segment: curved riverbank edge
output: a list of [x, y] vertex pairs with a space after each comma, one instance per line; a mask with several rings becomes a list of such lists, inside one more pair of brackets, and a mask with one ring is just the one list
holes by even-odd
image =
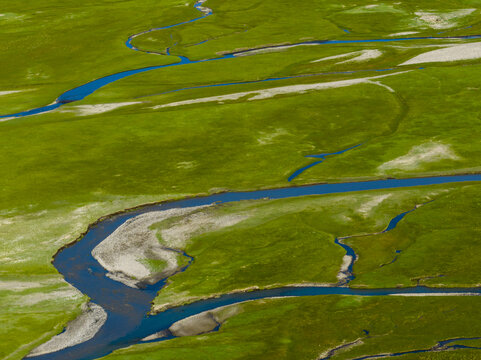
[[[96, 220], [88, 225], [85, 231], [79, 234], [79, 236], [72, 241], [67, 243], [62, 246], [53, 254], [51, 262], [52, 264], [59, 253], [65, 249], [74, 245], [78, 242], [94, 227], [103, 221], [107, 220], [120, 215], [150, 207], [173, 203], [179, 201], [199, 199], [230, 193], [251, 193], [260, 191], [279, 190], [298, 188], [304, 188], [313, 186], [328, 185], [351, 184], [358, 184], [376, 181], [403, 180], [427, 179], [435, 177], [439, 178], [448, 177], [475, 176], [481, 176], [481, 172], [464, 172], [466, 173], [424, 175], [416, 177], [408, 177], [396, 178], [392, 177], [372, 178], [358, 178], [346, 179], [346, 182], [320, 182], [310, 183], [292, 186], [268, 187], [262, 187], [257, 189], [245, 190], [233, 190], [225, 189], [220, 191], [209, 193], [201, 193], [175, 198], [141, 204], [123, 209], [100, 217]], [[361, 191], [371, 191], [369, 190], [358, 190]], [[259, 200], [268, 200], [266, 199], [256, 199]], [[473, 180], [476, 182], [481, 180]], [[465, 182], [471, 182], [469, 180]], [[428, 184], [428, 186], [433, 184]]]
[[[268, 298], [333, 295], [364, 296], [410, 295], [425, 296], [432, 294], [438, 296], [481, 295], [481, 288], [430, 288], [423, 286], [404, 288], [357, 289], [344, 286], [307, 286], [286, 286], [255, 290], [233, 294], [222, 294], [215, 298], [211, 298], [168, 309], [155, 315], [151, 314], [152, 304], [158, 293], [166, 284], [168, 278], [136, 290], [108, 277], [107, 272], [92, 256], [92, 250], [126, 221], [144, 213], [175, 208], [187, 208], [196, 206], [239, 202], [249, 200], [271, 200], [346, 193], [374, 190], [404, 189], [428, 185], [473, 184], [481, 182], [481, 173], [474, 174], [393, 179], [394, 178], [366, 181], [316, 184], [249, 191], [226, 191], [214, 194], [167, 200], [148, 205], [141, 205], [101, 217], [97, 221], [90, 225], [84, 235], [59, 250], [54, 257], [54, 265], [64, 278], [107, 312], [107, 321], [93, 338], [85, 342], [48, 355], [34, 357], [38, 360], [74, 359], [91, 360], [99, 358], [121, 348], [140, 343], [142, 339], [167, 329], [174, 323], [187, 317], [222, 306], [231, 305], [249, 300], [256, 300]], [[119, 323], [123, 324], [122, 328], [117, 327]], [[163, 338], [157, 341], [168, 340]]]
[[[247, 193], [253, 193], [272, 190], [279, 191], [293, 189], [305, 189], [311, 187], [329, 185], [354, 184], [362, 184], [371, 183], [377, 181], [389, 181], [396, 180], [400, 181], [407, 180], [419, 180], [432, 178], [432, 176], [422, 176], [413, 178], [408, 177], [399, 179], [393, 178], [388, 178], [369, 180], [365, 180], [354, 182], [343, 182], [333, 183], [323, 182], [293, 186], [270, 188], [265, 188], [256, 190], [240, 191], [225, 190], [209, 194], [207, 193], [201, 193], [193, 195], [142, 204], [127, 208], [102, 216], [87, 226], [86, 230], [79, 235], [76, 239], [60, 247], [53, 256], [51, 262], [53, 264], [57, 256], [64, 250], [73, 246], [84, 238], [87, 233], [104, 221], [133, 212], [140, 211], [153, 207], [157, 207], [174, 203], [181, 201], [186, 201], [200, 199], [205, 199], [211, 197], [220, 196], [224, 194]], [[335, 287], [340, 285], [336, 283], [301, 283], [297, 284], [274, 284], [263, 287], [250, 287], [246, 289], [237, 289], [230, 292], [233, 294], [261, 290], [285, 287], [305, 287], [309, 286], [328, 287]], [[153, 302], [150, 314], [157, 314], [168, 309], [203, 300], [219, 297], [226, 293], [216, 293], [208, 296], [200, 297], [194, 297], [186, 301], [182, 301], [166, 304], [155, 309]], [[467, 174], [445, 175], [438, 176], [437, 178], [446, 178], [470, 176], [479, 176], [481, 182], [481, 173], [465, 173]], [[351, 288], [362, 289], [376, 289], [360, 285], [355, 285]], [[252, 201], [265, 200], [276, 200], [268, 198], [262, 197]], [[303, 195], [306, 196], [319, 196], [324, 194]], [[359, 191], [371, 191], [377, 189], [369, 189], [367, 190], [356, 190]], [[468, 180], [459, 182], [472, 182]], [[387, 190], [390, 188], [385, 188], [380, 190]], [[431, 183], [424, 186], [432, 185]], [[325, 195], [334, 194], [330, 193]]]
[[[149, 315], [159, 315], [166, 311], [189, 305], [200, 303], [205, 301], [219, 299], [225, 296], [247, 295], [259, 292], [273, 290], [280, 290], [297, 288], [302, 289], [339, 289], [352, 290], [345, 293], [338, 293], [338, 295], [355, 295], [362, 296], [365, 291], [366, 295], [363, 296], [377, 296], [371, 292], [382, 291], [378, 296], [402, 296], [406, 297], [423, 296], [431, 296], [435, 297], [450, 296], [481, 296], [480, 287], [467, 287], [436, 285], [430, 286], [400, 286], [389, 288], [382, 288], [378, 287], [341, 285], [337, 283], [299, 283], [295, 284], [277, 284], [265, 286], [253, 286], [243, 289], [236, 289], [228, 292], [211, 294], [207, 296], [200, 296], [160, 305], [155, 308], [155, 304]], [[246, 300], [229, 305], [220, 306], [222, 307], [231, 306], [236, 304], [259, 300], [260, 299], [274, 299], [295, 297], [299, 296], [284, 295], [286, 296], [268, 296], [260, 298]], [[425, 290], [423, 292], [418, 290]]]

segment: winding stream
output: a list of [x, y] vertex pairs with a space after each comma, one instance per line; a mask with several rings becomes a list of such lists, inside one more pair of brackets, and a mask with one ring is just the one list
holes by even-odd
[[[52, 353], [29, 358], [32, 359], [95, 359], [106, 355], [117, 349], [142, 342], [147, 336], [163, 331], [167, 331], [172, 324], [187, 317], [224, 306], [252, 300], [269, 298], [332, 295], [383, 296], [394, 294], [458, 294], [481, 295], [481, 289], [451, 288], [429, 288], [421, 286], [399, 289], [351, 289], [347, 285], [354, 275], [352, 271], [356, 255], [353, 249], [342, 243], [343, 238], [336, 239], [336, 243], [344, 248], [351, 259], [346, 273], [347, 280], [335, 286], [286, 287], [228, 294], [169, 309], [156, 315], [148, 315], [152, 301], [165, 284], [167, 279], [141, 289], [129, 287], [106, 276], [107, 272], [92, 256], [92, 250], [120, 226], [130, 219], [147, 212], [249, 200], [293, 198], [294, 197], [386, 189], [403, 188], [441, 184], [477, 182], [481, 181], [481, 174], [474, 175], [436, 176], [423, 178], [393, 179], [333, 184], [323, 184], [245, 192], [230, 192], [151, 205], [120, 213], [102, 220], [91, 226], [83, 237], [73, 244], [60, 250], [52, 263], [67, 281], [89, 297], [92, 302], [102, 307], [107, 314], [107, 320], [93, 338], [80, 344]], [[81, 100], [106, 85], [133, 75], [157, 69], [203, 62], [228, 59], [247, 54], [248, 50], [210, 59], [193, 61], [181, 56], [178, 63], [155, 66], [125, 71], [94, 80], [62, 94], [50, 105], [0, 117], [21, 117], [48, 112], [58, 108], [65, 104]], [[480, 38], [480, 35], [452, 37], [430, 37], [358, 40], [332, 40], [304, 42], [291, 46], [382, 42], [407, 41], [427, 39], [465, 39]], [[126, 45], [133, 50], [144, 51], [132, 45], [132, 40], [142, 34], [185, 24], [200, 20], [212, 14], [211, 10], [202, 6], [203, 0], [195, 4], [196, 9], [202, 12], [202, 16], [191, 20], [133, 35], [127, 40]], [[393, 219], [385, 231], [392, 230], [408, 211]], [[351, 149], [347, 149], [336, 153], [312, 156], [324, 160], [326, 156], [339, 154]], [[439, 345], [447, 348], [453, 340], [447, 340]], [[263, 81], [272, 81], [290, 78], [270, 78]], [[189, 257], [190, 263], [181, 270], [186, 271], [193, 259]], [[382, 357], [376, 355], [362, 359]], [[168, 336], [157, 341], [173, 338]], [[220, 85], [205, 85], [207, 87]]]
[[[148, 206], [116, 215], [94, 224], [80, 240], [72, 245], [63, 249], [56, 255], [53, 264], [69, 283], [91, 298], [92, 302], [101, 306], [108, 314], [107, 321], [93, 338], [81, 344], [49, 354], [33, 357], [35, 359], [94, 359], [104, 356], [117, 349], [141, 342], [143, 338], [169, 328], [174, 323], [187, 317], [224, 306], [257, 299], [293, 296], [336, 295], [381, 296], [395, 294], [472, 294], [481, 295], [481, 289], [451, 288], [429, 288], [421, 286], [401, 289], [352, 289], [346, 286], [331, 286], [287, 287], [224, 295], [220, 297], [201, 301], [170, 309], [153, 316], [148, 316], [152, 300], [165, 284], [166, 279], [143, 289], [132, 288], [107, 277], [107, 272], [93, 257], [91, 253], [95, 247], [126, 221], [146, 212], [233, 202], [245, 200], [280, 199], [304, 196], [342, 193], [383, 189], [404, 188], [439, 184], [481, 182], [481, 174], [473, 175], [444, 176], [421, 178], [377, 180], [372, 181], [332, 184], [323, 184], [244, 192], [229, 192]], [[385, 231], [392, 229], [406, 213], [403, 213], [391, 221]]]
[[[461, 36], [433, 37], [435, 36], [393, 38], [349, 40], [318, 40], [301, 42], [288, 45], [282, 45], [268, 46], [259, 48], [228, 53], [222, 56], [207, 59], [197, 60], [191, 60], [184, 56], [176, 55], [181, 60], [176, 63], [163, 65], [153, 66], [130, 70], [125, 71], [113, 74], [94, 80], [65, 92], [58, 97], [54, 102], [48, 105], [12, 114], [0, 115], [0, 119], [4, 118], [16, 118], [29, 116], [49, 112], [59, 108], [66, 104], [82, 100], [96, 91], [110, 84], [120, 80], [137, 74], [169, 67], [200, 63], [210, 61], [216, 61], [230, 59], [250, 54], [255, 55], [256, 51], [280, 48], [289, 48], [307, 45], [323, 45], [346, 44], [380, 43], [425, 40], [476, 39], [481, 38], [481, 35], [465, 35]], [[136, 34], [130, 36], [126, 42], [126, 46], [131, 49], [137, 51], [160, 55], [170, 55], [169, 47], [164, 54], [142, 50], [132, 45], [132, 40], [136, 37], [151, 32], [163, 30], [176, 27], [201, 20], [213, 14], [212, 10], [201, 5], [207, 0], [199, 0], [193, 6], [202, 13], [202, 16], [186, 21], [162, 27], [150, 29], [146, 31]], [[271, 78], [259, 81], [275, 81], [288, 79], [296, 77], [290, 76], [285, 77]], [[218, 85], [215, 84], [202, 86], [205, 87], [213, 87]], [[393, 69], [381, 69], [373, 71], [384, 71]], [[196, 45], [204, 44], [207, 41], [202, 41]]]

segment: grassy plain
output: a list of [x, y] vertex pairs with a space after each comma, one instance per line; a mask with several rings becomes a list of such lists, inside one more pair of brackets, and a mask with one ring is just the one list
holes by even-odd
[[[478, 257], [472, 255], [478, 253], [481, 242], [481, 223], [477, 215], [481, 210], [481, 199], [479, 195], [479, 186], [463, 187], [455, 192], [447, 192], [435, 197], [435, 201], [420, 208], [405, 218], [395, 230], [384, 234], [347, 240], [360, 256], [355, 268], [358, 276], [353, 285], [365, 286], [384, 287], [415, 285], [419, 283], [432, 286], [452, 286], [473, 287], [481, 285], [481, 279], [478, 275], [476, 269], [480, 266]], [[402, 250], [394, 264], [389, 264], [394, 258], [395, 250]]]
[[0, 283], [0, 320], [2, 324], [0, 331], [0, 358], [5, 359], [20, 359], [27, 355], [32, 348], [41, 344], [57, 333], [61, 332], [66, 322], [73, 319], [81, 313], [80, 303], [85, 302], [87, 298], [76, 290], [66, 284], [59, 275], [31, 275], [26, 282], [22, 276], [2, 276]]
[[[267, 201], [245, 202], [202, 211], [214, 219], [233, 214], [245, 216], [246, 220], [232, 226], [216, 231], [203, 230], [200, 235], [190, 234], [191, 238], [182, 249], [196, 259], [189, 269], [170, 278], [169, 285], [162, 290], [154, 302], [154, 309], [160, 309], [169, 304], [176, 304], [231, 291], [255, 287], [261, 288], [300, 283], [336, 283], [344, 252], [333, 240], [337, 237], [371, 234], [381, 232], [397, 214], [413, 209], [417, 205], [432, 201], [411, 213], [393, 230], [387, 233], [348, 239], [346, 243], [351, 244], [360, 258], [354, 265], [355, 280], [353, 286], [376, 287], [414, 286], [419, 282], [435, 286], [476, 286], [481, 282], [481, 278], [475, 269], [479, 267], [478, 259], [469, 255], [480, 250], [479, 222], [475, 216], [480, 210], [479, 185], [456, 185], [452, 186], [433, 186], [416, 189], [387, 191]], [[182, 218], [168, 224], [158, 223], [159, 234], [174, 229], [187, 221]]]
[[[85, 100], [52, 113], [0, 122], [0, 223], [1, 229], [0, 284], [14, 280], [27, 283], [39, 276], [53, 276], [55, 286], [65, 286], [49, 261], [58, 248], [74, 239], [97, 217], [142, 203], [226, 189], [248, 189], [285, 186], [287, 177], [295, 170], [310, 163], [303, 155], [337, 151], [363, 142], [362, 146], [313, 168], [297, 179], [295, 184], [398, 176], [402, 177], [479, 171], [479, 126], [478, 93], [481, 71], [476, 61], [429, 64], [423, 69], [383, 79], [381, 83], [394, 89], [394, 93], [376, 83], [305, 93], [294, 93], [260, 101], [249, 101], [245, 98], [223, 104], [211, 103], [152, 110], [153, 105], [278, 86], [350, 79], [386, 73], [335, 74], [331, 72], [390, 68], [432, 48], [423, 47], [441, 42], [422, 41], [394, 46], [373, 44], [302, 47], [280, 52], [164, 69], [126, 79], [102, 89]], [[120, 71], [175, 62], [176, 58], [135, 52], [123, 45], [130, 34], [199, 16], [190, 3], [178, 0], [158, 1], [38, 1], [2, 2], [0, 91], [21, 91], [0, 96], [2, 115], [52, 103], [62, 92], [97, 78]], [[243, 48], [318, 39], [354, 39], [384, 37], [397, 32], [418, 31], [417, 36], [471, 34], [480, 33], [479, 11], [451, 20], [452, 28], [432, 29], [414, 13], [423, 10], [444, 13], [478, 6], [475, 0], [385, 3], [370, 8], [371, 1], [357, 2], [356, 6], [336, 1], [297, 1], [294, 9], [291, 1], [209, 1], [205, 4], [213, 9], [215, 14], [197, 23], [143, 35], [134, 40], [135, 46], [161, 51], [177, 42], [171, 53], [201, 59]], [[343, 235], [380, 228], [400, 207], [425, 198], [423, 192], [412, 191], [385, 213], [376, 212], [376, 218], [346, 222], [345, 213], [351, 211], [347, 202], [330, 216], [338, 219], [331, 224], [324, 223], [321, 214], [313, 210], [296, 216], [312, 216], [314, 223], [289, 217], [297, 206], [285, 211], [285, 218], [267, 217], [233, 232], [228, 245], [238, 249], [247, 246], [238, 240], [252, 234], [253, 229], [265, 231], [262, 241], [283, 254], [285, 246], [302, 259], [302, 250], [296, 247], [291, 238], [277, 244], [266, 234], [275, 226], [276, 239], [312, 228], [323, 240], [322, 247], [310, 236], [303, 239], [309, 249], [311, 271], [305, 279], [309, 267], [291, 273], [289, 281], [332, 281], [340, 253], [328, 240], [343, 230]], [[7, 341], [0, 341], [0, 354], [21, 359], [37, 343], [56, 332], [77, 313], [82, 296], [22, 305], [29, 292], [50, 293], [50, 287], [30, 287], [24, 292], [0, 289], [0, 316]], [[436, 263], [418, 270], [419, 261], [407, 252], [393, 266], [408, 267], [388, 280], [360, 245], [359, 283], [373, 286], [392, 281], [408, 284], [412, 276], [439, 273]], [[149, 96], [174, 89], [210, 84], [314, 73], [332, 74], [272, 82], [203, 89]], [[252, 270], [248, 276], [236, 275], [237, 286], [278, 283], [282, 277], [265, 251], [266, 264], [254, 264], [253, 270], [269, 270], [269, 280]], [[364, 62], [313, 61], [330, 56], [367, 49], [381, 51], [383, 56]], [[477, 236], [477, 229], [467, 230], [476, 220], [466, 218], [462, 229], [453, 225], [453, 235], [447, 229], [429, 244], [447, 243], [458, 236]], [[83, 115], [77, 106], [132, 101], [142, 102], [110, 112]], [[463, 275], [478, 264], [474, 258], [456, 273], [462, 251], [442, 282], [467, 284]], [[195, 297], [222, 290], [235, 268], [219, 273], [219, 284], [208, 282], [192, 292]], [[395, 243], [405, 241], [410, 230], [400, 227], [400, 233], [391, 233], [387, 249], [372, 249], [372, 253], [388, 259]], [[477, 211], [476, 195], [462, 191], [470, 210]], [[416, 145], [435, 152], [431, 158], [419, 160]], [[323, 271], [314, 270], [315, 254], [325, 259]], [[199, 256], [204, 250], [194, 241], [188, 249]], [[224, 241], [220, 233], [208, 235], [214, 244]], [[226, 250], [220, 254], [207, 247], [205, 256], [225, 256]], [[189, 272], [200, 268], [202, 255]], [[394, 167], [381, 167], [401, 157]], [[198, 47], [188, 46], [207, 39], [212, 39]], [[267, 211], [269, 204], [262, 204], [257, 212]], [[323, 209], [331, 208], [331, 200], [326, 199]], [[356, 195], [350, 201], [369, 201]], [[289, 268], [293, 262], [285, 257], [284, 265]], [[174, 281], [172, 288], [186, 286]], [[244, 251], [243, 263], [251, 260]], [[401, 166], [407, 155], [409, 166]], [[436, 216], [445, 211], [441, 204]], [[214, 270], [204, 263], [204, 271]], [[445, 262], [447, 253], [438, 255]], [[460, 214], [465, 208], [455, 206]]]
[[[215, 14], [199, 22], [161, 32], [150, 33], [135, 39], [135, 43], [139, 48], [161, 51], [171, 46], [171, 53], [184, 55], [197, 59], [212, 57], [216, 54], [234, 51], [238, 49], [254, 48], [274, 44], [287, 44], [310, 40], [383, 38], [395, 33], [408, 31], [417, 32], [418, 36], [438, 35], [442, 31], [444, 36], [456, 34], [455, 30], [470, 25], [475, 25], [462, 33], [477, 33], [479, 18], [477, 12], [451, 19], [451, 27], [441, 30], [432, 28], [415, 12], [428, 11], [427, 7], [441, 13], [448, 13], [456, 9], [476, 8], [476, 0], [460, 0], [456, 1], [438, 0], [434, 4], [414, 1], [373, 3], [369, 0], [358, 1], [354, 4], [346, 1], [326, 1], [298, 2], [294, 5], [288, 1], [262, 1], [250, 0], [239, 2], [229, 2], [217, 0], [210, 0], [205, 5], [213, 9]], [[200, 46], [191, 46], [204, 40], [210, 40]]]

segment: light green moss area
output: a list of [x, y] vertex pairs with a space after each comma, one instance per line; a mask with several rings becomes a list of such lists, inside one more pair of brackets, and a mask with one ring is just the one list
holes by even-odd
[[[338, 346], [360, 340], [358, 344], [335, 354], [332, 359], [354, 359], [362, 356], [431, 348], [439, 341], [452, 338], [480, 336], [481, 328], [476, 316], [479, 308], [479, 297], [451, 297], [447, 298], [425, 297], [374, 297], [370, 298], [334, 296], [325, 297], [320, 296], [290, 299], [264, 300], [241, 304], [242, 312], [226, 321], [218, 332], [198, 336], [179, 338], [159, 343], [132, 346], [115, 352], [104, 358], [121, 360], [158, 358], [167, 359], [261, 359], [319, 359], [323, 353]], [[430, 354], [400, 357], [400, 359], [470, 359], [469, 355], [480, 357], [478, 352], [466, 353], [464, 349], [444, 354]], [[369, 330], [368, 337], [363, 330]]]
[[142, 263], [148, 267], [148, 269], [152, 272], [160, 272], [164, 269], [167, 264], [166, 261], [162, 260], [154, 259], [144, 259], [140, 262]]

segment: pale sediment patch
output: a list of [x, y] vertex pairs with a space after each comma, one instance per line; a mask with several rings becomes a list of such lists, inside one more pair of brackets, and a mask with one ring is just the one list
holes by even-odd
[[283, 51], [292, 48], [304, 46], [317, 46], [320, 44], [314, 43], [306, 43], [302, 44], [293, 44], [283, 45], [273, 46], [257, 49], [248, 50], [237, 53], [234, 53], [234, 56], [238, 57], [256, 55], [270, 53]]
[[[138, 283], [154, 283], [161, 279], [171, 275], [178, 271], [179, 266], [177, 262], [178, 253], [161, 245], [156, 235], [156, 232], [150, 229], [153, 224], [174, 216], [186, 215], [203, 207], [195, 207], [183, 209], [172, 209], [164, 211], [154, 211], [143, 214], [128, 220], [120, 226], [109, 236], [93, 249], [92, 254], [97, 261], [109, 272], [109, 276], [114, 279], [132, 287], [136, 287]], [[161, 260], [166, 264], [163, 270], [159, 273], [154, 273], [144, 262], [146, 259]]]
[[181, 169], [192, 169], [198, 166], [196, 161], [186, 161], [184, 162], [180, 162], [176, 164], [176, 168]]
[[17, 117], [6, 117], [4, 118], [0, 118], [0, 122], [4, 122], [10, 120], [17, 119]]
[[70, 288], [70, 289], [54, 291], [46, 293], [40, 292], [42, 293], [34, 293], [22, 296], [20, 301], [22, 305], [27, 305], [31, 306], [41, 302], [49, 300], [49, 301], [61, 299], [66, 300], [66, 299], [71, 300], [75, 300], [79, 299], [83, 296], [81, 292], [74, 288]]
[[168, 247], [183, 248], [185, 245], [187, 240], [194, 236], [213, 231], [234, 225], [248, 218], [248, 215], [230, 215], [218, 216], [204, 212], [197, 212], [187, 215], [177, 222], [168, 227], [161, 230], [160, 233], [162, 239]]
[[329, 359], [333, 356], [344, 351], [346, 351], [356, 346], [358, 346], [364, 344], [364, 343], [361, 338], [360, 338], [351, 342], [342, 344], [326, 351], [321, 354], [318, 359], [321, 360], [325, 360]]
[[320, 62], [334, 60], [349, 57], [354, 56], [360, 52], [355, 51], [357, 52], [352, 52], [341, 54], [331, 56], [322, 58], [315, 60], [311, 61], [311, 63], [315, 63]]
[[107, 315], [105, 311], [99, 306], [93, 303], [88, 303], [85, 307], [83, 313], [67, 325], [64, 332], [55, 336], [50, 340], [34, 349], [27, 357], [33, 357], [58, 351], [84, 342], [94, 337], [106, 321]]
[[437, 162], [443, 160], [459, 160], [460, 158], [452, 149], [450, 145], [434, 142], [430, 142], [424, 144], [412, 147], [407, 154], [387, 162], [379, 166], [378, 169], [380, 172], [384, 172], [388, 170], [411, 170], [420, 168], [425, 164]]
[[353, 62], [361, 62], [371, 60], [379, 57], [382, 56], [382, 52], [376, 49], [372, 49], [370, 50], [364, 50], [360, 51], [356, 57], [343, 61], [342, 61], [337, 64], [341, 64]]
[[413, 35], [418, 33], [420, 32], [414, 31], [408, 31], [404, 32], [401, 32], [390, 34], [389, 37], [404, 36], [409, 35]]
[[17, 292], [33, 288], [38, 288], [43, 286], [42, 283], [38, 282], [32, 282], [12, 281], [0, 281], [0, 291], [4, 290]]
[[390, 74], [366, 78], [343, 80], [325, 83], [310, 84], [304, 85], [294, 85], [263, 90], [257, 91], [255, 96], [248, 100], [258, 100], [270, 98], [280, 95], [288, 94], [293, 93], [304, 93], [309, 91], [322, 90], [334, 88], [348, 87], [353, 85], [370, 83], [373, 79], [379, 79], [395, 75], [401, 74], [403, 72], [399, 72]]
[[285, 129], [281, 128], [278, 128], [274, 130], [276, 131], [270, 132], [260, 132], [260, 136], [257, 140], [258, 144], [261, 145], [268, 145], [273, 143], [276, 138], [283, 135], [287, 135], [289, 134]]
[[168, 331], [164, 330], [159, 332], [158, 332], [148, 336], [142, 339], [142, 341], [150, 341], [159, 339], [164, 338], [170, 335]]
[[373, 209], [379, 205], [385, 200], [391, 197], [393, 195], [391, 194], [385, 194], [383, 195], [376, 196], [371, 199], [371, 200], [366, 202], [362, 204], [358, 210], [358, 212], [362, 214], [364, 217], [368, 215], [372, 210]]
[[209, 332], [215, 329], [219, 324], [219, 323], [215, 317], [214, 313], [209, 311], [199, 314], [190, 317], [179, 321], [173, 324], [169, 329], [169, 330], [173, 335], [178, 337], [199, 335], [205, 333]]
[[104, 104], [86, 105], [82, 105], [72, 106], [67, 108], [63, 108], [58, 111], [62, 112], [74, 112], [80, 116], [85, 116], [103, 113], [111, 111], [123, 107], [142, 103], [140, 102], [124, 102], [122, 103], [108, 103]]
[[146, 341], [158, 339], [166, 337], [171, 334], [177, 337], [201, 335], [212, 331], [224, 323], [227, 319], [241, 313], [241, 306], [237, 304], [235, 305], [229, 305], [220, 307], [213, 310], [206, 311], [186, 318], [178, 321], [171, 325], [168, 330], [164, 330], [146, 337], [141, 340]]
[[169, 329], [169, 330], [173, 335], [178, 337], [187, 336], [193, 336], [211, 332], [227, 320], [227, 319], [236, 315], [240, 312], [240, 307], [237, 305], [220, 307], [211, 311], [207, 311], [181, 320], [173, 324]]
[[337, 275], [337, 278], [339, 282], [346, 280], [349, 274], [349, 267], [353, 260], [353, 257], [349, 255], [344, 255], [344, 258], [343, 256], [341, 267]]
[[384, 12], [397, 13], [404, 13], [404, 11], [400, 9], [397, 9], [394, 5], [398, 5], [400, 3], [393, 3], [393, 5], [391, 5], [384, 4], [380, 3], [381, 4], [371, 4], [360, 6], [354, 7], [344, 12], [347, 13], [353, 14], [370, 13]]
[[201, 11], [204, 15], [208, 15], [212, 13], [212, 10], [209, 8], [208, 8], [201, 5], [207, 1], [208, 0], [199, 0], [197, 3], [197, 4], [196, 8]]
[[18, 93], [26, 91], [27, 90], [11, 90], [7, 91], [0, 91], [0, 96], [4, 96], [6, 95]]
[[3, 13], [2, 15], [1, 13], [2, 21], [6, 20], [7, 21], [16, 21], [14, 20], [20, 21], [26, 18], [26, 15], [24, 15], [13, 13]]
[[408, 45], [402, 45], [400, 43], [396, 44], [387, 44], [385, 45], [395, 49], [407, 50], [427, 48], [446, 48], [451, 46], [454, 44], [434, 44], [416, 45], [412, 44]]
[[420, 22], [434, 29], [444, 29], [451, 28], [457, 25], [457, 22], [452, 20], [472, 14], [476, 9], [461, 9], [456, 11], [445, 13], [420, 11], [414, 14], [419, 18]]
[[[0, 231], [3, 248], [0, 254], [0, 263], [7, 264], [29, 263], [29, 266], [37, 266], [38, 261], [49, 262], [52, 256], [60, 247], [76, 239], [79, 234], [83, 233], [88, 225], [106, 214], [117, 212], [141, 204], [156, 202], [163, 200], [177, 198], [188, 194], [167, 194], [160, 197], [156, 195], [146, 195], [125, 197], [102, 194], [102, 202], [91, 203], [84, 206], [76, 205], [70, 205], [55, 209], [26, 213], [13, 209], [0, 213]], [[33, 276], [24, 280], [33, 281], [39, 281], [43, 283], [45, 277]], [[2, 278], [2, 280], [15, 280], [10, 278]], [[33, 203], [31, 209], [37, 208]], [[62, 278], [61, 283], [65, 283]]]
[[160, 109], [170, 107], [175, 107], [185, 105], [213, 102], [223, 102], [229, 100], [237, 100], [245, 97], [250, 101], [266, 99], [274, 97], [278, 95], [297, 94], [302, 94], [310, 91], [314, 91], [346, 87], [361, 84], [368, 84], [370, 83], [380, 85], [371, 81], [374, 80], [405, 73], [406, 71], [389, 74], [365, 78], [361, 78], [328, 82], [316, 83], [312, 84], [292, 85], [285, 86], [266, 89], [249, 91], [217, 96], [207, 97], [196, 99], [180, 101], [161, 105], [157, 105], [151, 108], [154, 109]]
[[430, 51], [419, 55], [399, 65], [408, 65], [425, 63], [438, 62], [447, 62], [467, 60], [477, 59], [481, 58], [481, 42], [474, 42], [476, 43], [471, 43], [456, 45]]
[[382, 52], [376, 49], [369, 49], [342, 54], [327, 57], [318, 59], [310, 62], [313, 63], [327, 61], [351, 57], [350, 59], [336, 63], [341, 64], [353, 62], [358, 62], [367, 61], [381, 56]]

